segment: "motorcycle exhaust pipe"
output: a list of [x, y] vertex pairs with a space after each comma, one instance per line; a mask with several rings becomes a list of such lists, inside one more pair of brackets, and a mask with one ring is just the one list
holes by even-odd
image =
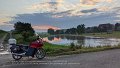
[[18, 54], [16, 53], [11, 53], [15, 55], [19, 55], [22, 56], [26, 54], [24, 53]]

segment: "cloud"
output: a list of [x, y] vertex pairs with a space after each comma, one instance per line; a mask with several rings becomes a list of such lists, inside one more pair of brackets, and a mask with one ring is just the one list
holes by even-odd
[[110, 2], [109, 3], [113, 2], [113, 0], [106, 0], [106, 2]]
[[95, 9], [91, 9], [89, 10], [83, 10], [80, 12], [85, 13], [96, 12], [99, 10]]
[[56, 2], [61, 3], [65, 2], [63, 1], [65, 0], [56, 0]]
[[[91, 8], [90, 7], [96, 8], [94, 7], [102, 7], [109, 4], [113, 2], [113, 0], [80, 0], [80, 2], [79, 6]], [[100, 4], [101, 4], [101, 5], [100, 6]], [[110, 6], [109, 5], [109, 7], [110, 7]]]
[[116, 21], [114, 20], [118, 20], [119, 19], [114, 16], [118, 15], [114, 12], [114, 13], [112, 12], [111, 14], [110, 12], [98, 14], [93, 14], [89, 15], [89, 11], [92, 13], [92, 11], [95, 12], [97, 11], [94, 9], [93, 10], [86, 10], [87, 13], [88, 11], [88, 15], [78, 16], [67, 16], [70, 11], [67, 12], [57, 13], [54, 15], [65, 15], [65, 16], [58, 18], [60, 17], [56, 18], [51, 17], [55, 14], [49, 13], [42, 13], [26, 14], [21, 14], [16, 16], [12, 22], [16, 22], [19, 21], [31, 23], [35, 29], [39, 29], [42, 30], [42, 29], [44, 30], [50, 28], [59, 29], [59, 28], [63, 29], [68, 28], [75, 27], [80, 24], [85, 24], [87, 26], [92, 26], [97, 25], [101, 23], [110, 23]]
[[27, 9], [30, 10], [34, 10], [35, 12], [35, 10], [39, 12], [52, 12], [53, 13], [67, 11], [73, 9], [77, 6], [73, 4], [65, 1], [63, 0], [57, 0], [54, 2], [47, 2], [34, 4], [32, 6], [28, 6]]
[[[90, 10], [95, 8], [98, 9], [98, 10], [104, 12], [102, 11], [106, 11], [110, 9], [110, 7], [108, 6], [103, 5], [99, 5], [100, 3], [103, 4], [110, 3], [113, 1], [111, 0], [80, 0], [80, 4], [79, 2], [75, 4], [76, 3], [71, 3], [67, 1], [63, 0], [55, 0], [54, 2], [52, 1], [48, 1], [41, 3], [33, 4], [33, 5], [28, 7], [27, 9], [30, 10], [36, 11], [40, 13], [50, 12], [53, 13], [58, 13], [67, 11], [71, 10], [71, 13], [70, 11], [68, 16], [76, 16], [74, 15], [79, 16], [84, 14], [86, 14], [79, 11], [86, 10]], [[65, 15], [55, 16], [57, 15], [53, 16], [54, 17], [58, 18], [56, 17], [62, 17]]]
[[103, 6], [103, 7], [98, 8], [98, 11], [108, 11], [113, 8], [107, 6]]
[[100, 0], [81, 0], [79, 1], [83, 4], [90, 5], [94, 5], [102, 1]]
[[92, 5], [96, 5], [97, 3], [106, 2], [110, 3], [114, 1], [112, 0], [80, 0], [80, 3], [83, 4]]
[[5, 17], [7, 18], [3, 17], [1, 18], [0, 19], [0, 25], [13, 25], [9, 23], [7, 22], [11, 20], [11, 18]]
[[44, 25], [40, 25], [38, 26], [34, 26], [32, 27], [36, 30], [49, 30], [47, 29], [51, 28], [55, 30], [61, 29], [59, 28], [54, 26]]

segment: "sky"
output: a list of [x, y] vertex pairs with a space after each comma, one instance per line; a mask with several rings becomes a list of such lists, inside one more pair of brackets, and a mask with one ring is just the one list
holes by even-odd
[[106, 23], [110, 23], [115, 24], [116, 22], [120, 22], [120, 5], [119, 7], [120, 0], [0, 0], [0, 29], [6, 30], [10, 30], [13, 29], [14, 23], [18, 22], [19, 21], [29, 23], [31, 23], [33, 28], [38, 31], [45, 31], [49, 28], [52, 28], [56, 30], [59, 29], [64, 29], [68, 28], [77, 27], [77, 25], [84, 24], [88, 27], [89, 26], [96, 26], [100, 24]]

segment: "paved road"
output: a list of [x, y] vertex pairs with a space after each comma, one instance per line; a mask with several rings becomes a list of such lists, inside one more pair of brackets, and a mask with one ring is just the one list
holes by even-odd
[[117, 50], [111, 50], [98, 52], [88, 53], [83, 54], [71, 55], [66, 56], [50, 57], [46, 57], [45, 59], [41, 60], [31, 59], [31, 60], [27, 58], [23, 59], [20, 61], [15, 61], [11, 59], [8, 61], [9, 62], [5, 64], [0, 67], [1, 68], [120, 68], [120, 49], [115, 49]]

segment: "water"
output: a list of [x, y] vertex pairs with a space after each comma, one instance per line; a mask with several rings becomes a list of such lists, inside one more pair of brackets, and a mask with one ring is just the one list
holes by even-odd
[[6, 44], [2, 45], [4, 44], [0, 44], [0, 55], [10, 54], [8, 51], [8, 45]]
[[97, 46], [105, 46], [109, 45], [112, 46], [120, 44], [120, 39], [112, 38], [102, 38], [98, 37], [86, 36], [52, 36], [50, 37], [44, 38], [44, 40], [50, 43], [55, 44], [64, 45], [68, 46], [72, 43], [74, 43], [76, 45], [82, 45], [87, 47], [88, 46], [96, 47]]

